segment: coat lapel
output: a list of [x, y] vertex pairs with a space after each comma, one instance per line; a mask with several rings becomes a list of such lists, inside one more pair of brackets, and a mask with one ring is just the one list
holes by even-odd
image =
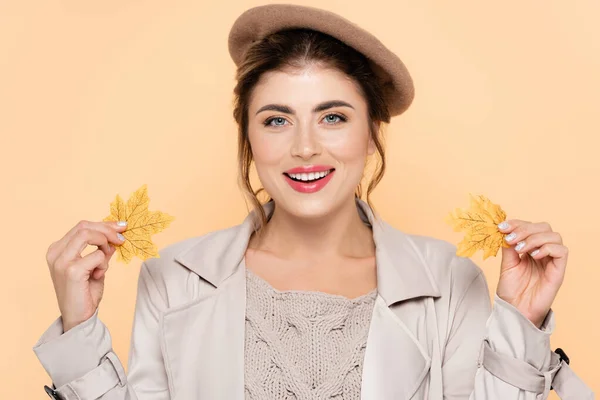
[[375, 216], [370, 208], [363, 202], [359, 201], [359, 211], [364, 222], [371, 224], [376, 250], [378, 297], [373, 312], [363, 366], [361, 393], [361, 400], [399, 400], [415, 398], [427, 398], [428, 385], [423, 383], [431, 367], [434, 345], [437, 338], [432, 332], [428, 315], [432, 310], [425, 299], [441, 296], [441, 294], [421, 254], [409, 236], [389, 225], [380, 218]]
[[245, 291], [245, 274], [241, 270], [236, 272], [225, 282], [211, 293], [179, 308], [167, 310], [162, 319], [162, 350], [168, 374], [172, 399], [180, 400], [191, 399], [219, 399], [244, 400], [244, 369]]
[[[209, 283], [207, 291], [189, 303], [169, 310], [162, 316], [162, 348], [170, 384], [172, 399], [211, 398], [244, 399], [244, 345], [246, 293], [245, 272], [241, 265], [250, 236], [257, 223], [252, 212], [240, 226], [206, 235], [200, 242], [176, 255], [175, 260]], [[425, 298], [438, 297], [440, 293], [419, 251], [408, 236], [375, 217], [369, 206], [357, 198], [357, 208], [363, 222], [371, 226], [376, 247], [378, 295], [371, 322], [363, 367], [361, 398], [365, 400], [387, 400], [410, 399], [423, 388], [422, 384], [431, 366], [434, 337], [428, 337], [427, 310]], [[264, 206], [268, 217], [272, 214], [274, 206], [271, 201]]]
[[361, 393], [362, 400], [391, 400], [410, 399], [418, 388], [429, 370], [431, 360], [426, 351], [408, 327], [385, 304], [382, 298], [378, 297], [373, 313], [364, 359]]
[[175, 400], [198, 399], [215, 399], [244, 400], [244, 340], [246, 295], [245, 270], [240, 267], [253, 227], [253, 221], [250, 215], [241, 225], [206, 235], [200, 242], [176, 255], [175, 260], [195, 273], [211, 285], [203, 285], [208, 288], [191, 302], [168, 310], [162, 315], [162, 350], [170, 385], [171, 398]]

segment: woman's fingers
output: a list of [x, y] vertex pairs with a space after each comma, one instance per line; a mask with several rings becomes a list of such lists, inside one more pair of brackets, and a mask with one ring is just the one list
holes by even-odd
[[107, 257], [105, 253], [99, 249], [97, 249], [79, 260], [71, 264], [66, 268], [65, 273], [69, 280], [73, 282], [79, 282], [87, 280], [93, 270], [97, 268], [103, 271], [107, 269], [103, 265], [109, 265], [106, 262]]
[[499, 226], [500, 231], [507, 234], [505, 240], [520, 255], [528, 252], [536, 261], [545, 257], [552, 257], [555, 264], [558, 268], [564, 269], [566, 266], [566, 261], [568, 254], [568, 249], [563, 244], [562, 236], [557, 232], [552, 231], [551, 226], [546, 222], [533, 223], [516, 219], [505, 221], [509, 227]]
[[[126, 230], [128, 226], [120, 226], [115, 222], [111, 221], [105, 222], [104, 221], [100, 222], [81, 220], [60, 239], [49, 246], [47, 253], [47, 261], [49, 265], [54, 264], [57, 259], [65, 250], [68, 244], [78, 232], [84, 229], [93, 229], [102, 232], [107, 236], [111, 238], [117, 238], [116, 233], [120, 233]], [[119, 244], [120, 242], [109, 240], [113, 243]], [[103, 250], [107, 251], [107, 246]]]
[[546, 222], [532, 223], [532, 222], [513, 219], [513, 220], [504, 221], [508, 227], [504, 227], [501, 223], [498, 228], [501, 232], [506, 234], [505, 239], [508, 244], [513, 245], [525, 240], [529, 237], [534, 234], [546, 232], [552, 232], [551, 226]]
[[105, 254], [104, 260], [101, 264], [96, 266], [91, 275], [93, 279], [101, 279], [105, 274], [109, 267], [109, 261], [116, 249], [116, 247], [112, 245], [110, 245], [110, 249], [108, 254]]
[[[106, 255], [110, 253], [109, 243], [120, 244], [123, 242], [117, 236], [117, 232], [105, 226], [98, 229], [88, 228], [79, 229], [71, 238], [57, 260], [57, 263], [65, 264], [77, 259], [80, 258], [80, 253], [84, 250], [87, 245], [96, 245]], [[99, 224], [102, 225], [102, 223], [95, 223], [97, 228]]]
[[535, 259], [539, 259], [543, 258], [547, 256], [554, 258], [556, 263], [556, 259], [566, 259], [568, 256], [568, 248], [562, 244], [552, 243], [546, 243], [537, 248], [529, 254]]
[[549, 267], [553, 265], [556, 268], [546, 268], [545, 271], [547, 277], [551, 277], [555, 281], [562, 283], [565, 274], [568, 256], [568, 248], [562, 244], [550, 243], [546, 243], [532, 253], [531, 257], [537, 260], [543, 259], [544, 257], [548, 257], [552, 258], [552, 262], [546, 265]]
[[542, 257], [536, 257], [540, 253], [539, 248], [547, 244], [553, 244], [562, 245], [562, 236], [557, 232], [553, 232], [549, 223], [545, 222], [531, 223], [533, 222], [514, 219], [504, 221], [504, 222], [498, 225], [499, 230], [505, 234], [504, 240], [512, 247], [503, 249], [503, 258], [506, 258], [504, 265], [510, 267], [519, 264], [521, 255], [528, 252], [537, 259]]
[[538, 233], [534, 233], [521, 240], [517, 242], [514, 248], [519, 254], [521, 254], [532, 251], [538, 248], [547, 243], [562, 244], [562, 238], [560, 234], [556, 232], [542, 232]]

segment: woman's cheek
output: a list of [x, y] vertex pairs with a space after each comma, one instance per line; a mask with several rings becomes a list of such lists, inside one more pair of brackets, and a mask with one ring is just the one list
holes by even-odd
[[279, 165], [286, 154], [289, 154], [289, 145], [284, 137], [271, 137], [267, 139], [263, 137], [252, 143], [252, 150], [255, 162], [259, 164], [275, 165]]
[[331, 135], [325, 139], [325, 146], [333, 157], [334, 157], [339, 161], [346, 163], [354, 161], [361, 161], [367, 155], [367, 138], [364, 138], [355, 132], [350, 132], [340, 135]]
[[286, 138], [280, 135], [274, 136], [264, 136], [251, 143], [255, 166], [257, 171], [260, 182], [268, 194], [272, 196], [279, 192], [279, 187], [285, 182], [281, 177], [283, 163], [290, 154], [289, 144], [287, 143]]

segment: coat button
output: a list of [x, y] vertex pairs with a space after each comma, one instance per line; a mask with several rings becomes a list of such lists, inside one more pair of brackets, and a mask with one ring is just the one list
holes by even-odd
[[[562, 348], [557, 348], [553, 351], [559, 355], [561, 361], [563, 361], [567, 364], [571, 363], [569, 358]], [[554, 390], [552, 385], [549, 389]]]
[[44, 385], [44, 388], [46, 392], [51, 399], [58, 400], [63, 400], [61, 396], [53, 389], [49, 387], [46, 385]]
[[554, 352], [558, 354], [559, 355], [561, 360], [566, 362], [566, 364], [570, 364], [570, 360], [566, 353], [565, 353], [563, 349], [559, 348], [556, 348]]

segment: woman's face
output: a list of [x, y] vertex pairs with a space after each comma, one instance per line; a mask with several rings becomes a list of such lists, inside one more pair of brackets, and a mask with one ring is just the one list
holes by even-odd
[[345, 74], [336, 70], [312, 66], [298, 71], [273, 71], [263, 74], [252, 94], [249, 106], [249, 138], [255, 163], [260, 180], [267, 193], [275, 200], [277, 206], [298, 217], [321, 217], [337, 209], [349, 201], [353, 202], [355, 190], [362, 177], [367, 157], [376, 150], [369, 133], [367, 105], [357, 88]]

